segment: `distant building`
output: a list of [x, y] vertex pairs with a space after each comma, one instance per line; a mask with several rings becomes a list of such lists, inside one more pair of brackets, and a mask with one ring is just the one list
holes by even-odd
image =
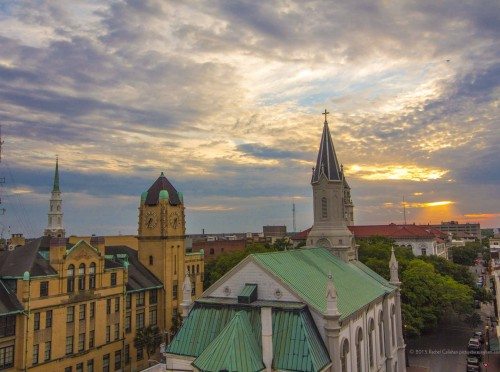
[[[441, 231], [427, 226], [409, 225], [390, 224], [388, 225], [347, 226], [356, 239], [370, 238], [378, 236], [388, 238], [394, 240], [395, 245], [410, 248], [415, 256], [426, 255], [435, 255], [448, 258], [448, 249], [451, 245], [451, 241], [449, 236]], [[307, 229], [294, 235], [291, 239], [297, 245], [301, 242], [305, 242], [311, 229]]]
[[499, 257], [500, 259], [500, 234], [497, 234], [493, 237], [489, 238], [489, 240], [491, 256], [498, 259]]
[[200, 240], [192, 242], [192, 252], [197, 252], [204, 251], [204, 256], [206, 261], [211, 261], [217, 259], [221, 254], [226, 253], [230, 253], [238, 251], [244, 251], [246, 247], [247, 239], [235, 239], [221, 240], [207, 239], [206, 241]]
[[285, 237], [287, 233], [287, 230], [286, 226], [278, 226], [266, 225], [268, 226], [263, 226], [263, 233], [264, 237], [268, 237], [281, 238]]
[[479, 223], [463, 223], [461, 224], [456, 221], [451, 221], [447, 222], [441, 222], [441, 224], [427, 225], [427, 226], [435, 228], [443, 232], [451, 233], [454, 238], [457, 237], [462, 239], [465, 238], [471, 238], [480, 240], [482, 239], [481, 228]]

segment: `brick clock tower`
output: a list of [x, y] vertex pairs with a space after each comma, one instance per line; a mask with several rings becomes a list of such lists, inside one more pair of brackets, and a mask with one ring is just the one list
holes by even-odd
[[148, 190], [142, 194], [139, 212], [138, 241], [139, 241], [138, 254], [140, 262], [148, 268], [164, 285], [162, 304], [164, 309], [164, 328], [169, 329], [181, 313], [180, 305], [182, 301], [182, 288], [185, 275], [185, 219], [183, 199], [182, 193], [177, 191], [162, 172], [159, 177]]

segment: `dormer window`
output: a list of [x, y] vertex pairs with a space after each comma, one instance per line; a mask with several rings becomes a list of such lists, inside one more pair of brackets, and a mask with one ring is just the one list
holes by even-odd
[[81, 291], [85, 290], [85, 264], [81, 263], [79, 266], [78, 275], [79, 273], [78, 282], [78, 289]]

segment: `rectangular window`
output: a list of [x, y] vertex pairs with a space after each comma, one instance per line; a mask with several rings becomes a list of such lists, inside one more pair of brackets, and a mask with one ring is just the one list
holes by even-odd
[[67, 372], [72, 372], [72, 366], [68, 366], [70, 367], [66, 367], [64, 371]]
[[10, 346], [6, 347], [0, 348], [0, 369], [4, 369], [8, 368], [13, 367], [14, 363], [13, 364], [14, 358], [14, 346]]
[[52, 327], [52, 317], [53, 315], [52, 310], [48, 310], [47, 312], [46, 310], [46, 328], [48, 328]]
[[120, 326], [119, 328], [119, 323], [117, 323], [113, 326], [115, 327], [114, 330], [114, 340], [118, 340], [119, 338], [119, 332]]
[[90, 305], [90, 317], [91, 319], [94, 318], [95, 314], [95, 302], [91, 302]]
[[141, 312], [136, 314], [136, 329], [139, 330], [144, 328], [144, 313]]
[[131, 317], [130, 313], [128, 313], [125, 318], [125, 331], [126, 333], [130, 333], [131, 331]]
[[95, 289], [96, 287], [96, 276], [94, 274], [90, 274], [92, 275], [89, 275], [89, 289]]
[[85, 333], [81, 333], [79, 334], [78, 345], [78, 350], [79, 352], [84, 351], [85, 347]]
[[137, 292], [136, 296], [136, 305], [137, 307], [144, 306], [145, 302], [145, 292]]
[[110, 330], [110, 326], [108, 326], [110, 325], [106, 326], [106, 342], [109, 343], [110, 341], [110, 335], [111, 331]]
[[143, 359], [144, 357], [143, 353], [143, 349], [144, 348], [140, 347], [138, 348], [137, 349], [137, 361], [139, 361]]
[[131, 294], [127, 294], [126, 297], [126, 309], [131, 309]]
[[0, 337], [5, 337], [15, 335], [16, 320], [16, 316], [12, 316], [4, 316], [0, 317]]
[[111, 273], [111, 286], [116, 286], [117, 282], [117, 273]]
[[79, 320], [85, 320], [86, 316], [86, 304], [80, 304], [79, 307]]
[[67, 307], [67, 323], [71, 323], [74, 322], [74, 312], [75, 308], [74, 306], [71, 306]]
[[120, 308], [120, 299], [121, 298], [117, 297], [115, 299], [115, 306], [114, 310], [116, 312], [114, 313], [119, 312]]
[[193, 297], [196, 293], [195, 294], [196, 288], [196, 282], [192, 282], [191, 287], [191, 294]]
[[66, 355], [69, 355], [73, 353], [73, 336], [70, 336], [66, 337]]
[[157, 309], [151, 309], [149, 313], [149, 325], [157, 325]]
[[87, 372], [94, 372], [94, 363], [93, 359], [87, 361]]
[[33, 346], [33, 359], [32, 363], [33, 365], [38, 364], [39, 360], [39, 346], [38, 344]]
[[46, 341], [48, 342], [45, 342], [44, 360], [45, 361], [49, 361], [51, 358], [51, 341]]
[[49, 283], [48, 281], [44, 281], [40, 283], [40, 297], [45, 297], [49, 295]]
[[70, 293], [74, 292], [74, 277], [68, 277], [67, 280], [67, 292]]
[[78, 363], [76, 366], [76, 372], [83, 372], [83, 363]]
[[154, 289], [149, 292], [149, 303], [152, 304], [156, 304], [157, 302], [157, 289]]
[[40, 329], [40, 313], [34, 313], [34, 329], [35, 331]]
[[178, 286], [179, 285], [175, 284], [173, 286], [172, 296], [174, 300], [176, 300], [178, 295]]
[[103, 372], [109, 372], [110, 354], [107, 354], [103, 356]]
[[92, 329], [89, 333], [89, 348], [93, 348], [95, 343], [95, 331], [93, 330]]
[[125, 365], [128, 365], [130, 361], [130, 345], [125, 345], [124, 352], [124, 361]]
[[115, 357], [114, 361], [115, 365], [114, 367], [115, 371], [120, 370], [121, 368], [121, 350], [117, 350], [119, 351], [115, 351]]
[[107, 299], [106, 304], [106, 314], [110, 314], [111, 312], [111, 299]]

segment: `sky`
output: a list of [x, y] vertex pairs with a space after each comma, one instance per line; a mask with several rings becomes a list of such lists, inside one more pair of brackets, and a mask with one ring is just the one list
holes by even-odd
[[162, 171], [184, 196], [188, 233], [257, 232], [265, 225], [285, 225], [293, 231], [292, 204], [296, 205], [296, 227], [298, 231], [312, 226], [312, 193], [310, 179], [320, 141], [325, 108], [339, 161], [343, 163], [355, 206], [355, 224], [403, 223], [403, 195], [409, 223], [438, 223], [442, 221], [480, 222], [482, 227], [500, 227], [500, 133], [499, 129], [500, 55], [500, 3], [496, 1], [292, 1], [151, 1], [37, 1], [0, 1], [0, 120], [3, 141], [0, 176], [6, 178], [0, 193], [4, 213], [0, 218], [1, 234], [22, 233], [30, 237], [41, 235], [45, 229], [56, 154], [59, 158], [66, 234], [136, 234], [140, 194], [149, 188]]

